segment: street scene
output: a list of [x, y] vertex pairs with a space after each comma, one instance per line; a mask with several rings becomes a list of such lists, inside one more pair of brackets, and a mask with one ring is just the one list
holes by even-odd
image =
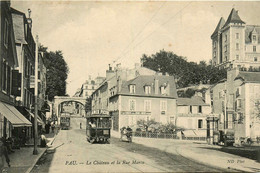
[[260, 172], [260, 29], [259, 14], [260, 2], [256, 1], [164, 1], [120, 1], [116, 2], [98, 1], [24, 1], [0, 0], [1, 35], [0, 74], [0, 172], [17, 173], [121, 172]]

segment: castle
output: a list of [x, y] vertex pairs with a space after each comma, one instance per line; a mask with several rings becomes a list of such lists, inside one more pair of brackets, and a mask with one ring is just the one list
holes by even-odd
[[260, 70], [260, 26], [254, 25], [248, 25], [239, 17], [238, 12], [233, 8], [226, 22], [222, 16], [215, 30], [211, 36], [212, 42], [212, 64], [217, 67], [224, 68], [238, 68], [255, 69]]

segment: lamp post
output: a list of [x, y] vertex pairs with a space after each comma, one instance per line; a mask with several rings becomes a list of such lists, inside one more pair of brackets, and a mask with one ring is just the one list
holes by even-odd
[[37, 123], [38, 113], [38, 35], [36, 35], [36, 43], [35, 60], [35, 87], [34, 91], [35, 97], [35, 105], [34, 109], [35, 107], [34, 114], [35, 112], [34, 121], [34, 147], [33, 154], [36, 155], [38, 154], [37, 148], [38, 142], [38, 127]]

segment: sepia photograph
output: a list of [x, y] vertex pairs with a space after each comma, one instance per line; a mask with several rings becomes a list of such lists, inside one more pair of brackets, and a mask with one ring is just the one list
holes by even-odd
[[0, 173], [132, 173], [201, 172], [260, 172], [260, 1], [223, 1], [133, 0], [0, 0], [0, 166]]

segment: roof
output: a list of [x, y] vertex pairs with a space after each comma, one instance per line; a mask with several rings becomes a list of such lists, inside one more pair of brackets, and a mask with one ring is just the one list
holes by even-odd
[[224, 26], [222, 27], [224, 27], [231, 23], [238, 23], [245, 24], [245, 22], [241, 20], [238, 14], [238, 10], [237, 12], [234, 8], [231, 10], [231, 12]]
[[221, 17], [217, 26], [215, 30], [211, 36], [211, 38], [214, 34], [218, 33], [218, 30], [219, 32], [224, 25], [225, 23], [225, 21], [223, 17]]
[[235, 79], [235, 80], [240, 79], [242, 79], [244, 82], [249, 83], [260, 83], [260, 72], [254, 72], [240, 71], [238, 75]]
[[[172, 76], [167, 76], [149, 75], [140, 75], [133, 79], [125, 82], [122, 85], [121, 92], [120, 90], [119, 94], [123, 94], [139, 96], [151, 96], [168, 97], [177, 98], [177, 92], [174, 77]], [[162, 95], [160, 92], [159, 87], [161, 86], [164, 85], [169, 86], [169, 93], [166, 95]], [[144, 90], [144, 86], [146, 86], [149, 85], [151, 86], [151, 94], [146, 94]], [[130, 93], [129, 89], [129, 85], [135, 85], [135, 93]], [[155, 87], [154, 89], [155, 84], [155, 80], [158, 80], [158, 94], [155, 94]]]
[[251, 36], [253, 32], [257, 32], [256, 33], [258, 36], [258, 43], [260, 43], [260, 26], [256, 25], [247, 25], [245, 29], [245, 43], [251, 43]]
[[201, 105], [202, 106], [207, 106], [210, 104], [206, 104], [201, 97], [197, 96], [193, 96], [195, 97], [187, 98], [178, 98], [177, 101], [177, 105], [186, 105], [197, 106]]

